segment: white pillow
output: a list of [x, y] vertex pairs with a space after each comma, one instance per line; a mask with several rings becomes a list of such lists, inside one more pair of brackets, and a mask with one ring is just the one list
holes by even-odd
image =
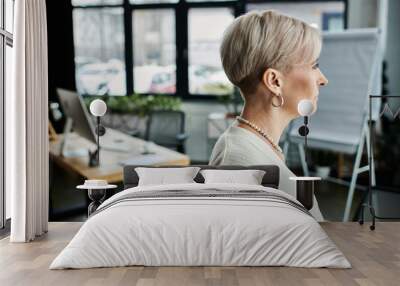
[[210, 169], [200, 171], [205, 180], [205, 184], [212, 183], [229, 183], [242, 184], [257, 185], [261, 185], [264, 176], [266, 172], [261, 170], [226, 170]]
[[195, 183], [194, 179], [201, 168], [197, 167], [193, 167], [173, 168], [158, 168], [136, 167], [135, 170], [139, 177], [138, 187], [139, 186], [157, 185], [174, 184]]

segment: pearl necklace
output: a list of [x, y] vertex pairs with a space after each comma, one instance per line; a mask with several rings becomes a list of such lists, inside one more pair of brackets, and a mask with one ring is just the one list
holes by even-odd
[[269, 135], [255, 124], [243, 118], [244, 117], [237, 116], [236, 118], [238, 121], [247, 125], [256, 131], [268, 141], [274, 149], [283, 154], [283, 152], [279, 145], [277, 145]]

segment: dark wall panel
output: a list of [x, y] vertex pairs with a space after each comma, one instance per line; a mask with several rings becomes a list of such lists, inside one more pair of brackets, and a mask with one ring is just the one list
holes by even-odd
[[72, 6], [70, 0], [46, 0], [47, 10], [48, 38], [49, 83], [49, 101], [58, 101], [54, 90], [59, 87], [75, 90], [75, 73], [74, 56], [73, 33]]
[[[48, 65], [49, 73], [48, 77], [49, 83], [49, 102], [58, 102], [56, 91], [56, 88], [59, 87], [72, 90], [76, 90], [75, 79], [74, 51], [73, 34], [73, 25], [71, 0], [46, 0], [48, 41]], [[64, 124], [64, 120], [52, 123], [57, 132], [61, 132]], [[50, 114], [49, 118], [52, 122], [52, 117]]]

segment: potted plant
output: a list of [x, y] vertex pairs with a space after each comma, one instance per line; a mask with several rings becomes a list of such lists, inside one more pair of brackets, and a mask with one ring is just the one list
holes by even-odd
[[120, 96], [92, 96], [84, 98], [85, 104], [89, 107], [90, 104], [94, 99], [99, 98], [103, 99], [106, 103], [108, 108], [107, 114], [103, 118], [104, 125], [108, 127], [117, 129], [133, 136], [139, 136], [145, 128], [145, 122], [149, 113], [155, 110], [181, 110], [182, 102], [180, 98], [159, 94], [161, 95], [146, 95], [132, 94], [134, 95]]
[[136, 115], [140, 117], [144, 117], [148, 115], [151, 111], [156, 110], [180, 110], [182, 102], [180, 98], [164, 95], [146, 95], [132, 94], [134, 95], [122, 96], [107, 96], [95, 97], [97, 96], [86, 97], [85, 100], [86, 105], [89, 106], [91, 101], [97, 98], [101, 98], [107, 103], [108, 109], [111, 113], [118, 114], [127, 114]]

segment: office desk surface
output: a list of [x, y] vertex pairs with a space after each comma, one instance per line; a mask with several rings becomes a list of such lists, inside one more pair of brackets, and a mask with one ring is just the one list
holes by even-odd
[[[88, 167], [88, 155], [78, 157], [62, 156], [59, 155], [62, 135], [59, 135], [59, 140], [50, 142], [50, 158], [57, 164], [64, 168], [77, 173], [87, 179], [102, 179], [106, 180], [110, 183], [115, 183], [123, 181], [123, 165], [119, 162], [131, 159], [139, 165], [146, 165], [146, 161], [151, 165], [155, 166], [170, 165], [190, 165], [190, 160], [188, 156], [153, 143], [149, 144], [149, 151], [154, 152], [154, 155], [142, 155], [146, 141], [138, 138], [132, 137], [116, 130], [107, 128], [106, 135], [100, 138], [100, 146], [108, 146], [102, 148], [100, 154], [100, 167]], [[93, 143], [73, 133], [68, 136], [67, 143], [65, 149], [68, 152], [76, 150], [87, 152], [89, 149], [93, 151], [97, 147]], [[113, 150], [106, 147], [112, 147], [119, 148], [122, 150]], [[145, 160], [150, 157], [152, 160]]]

